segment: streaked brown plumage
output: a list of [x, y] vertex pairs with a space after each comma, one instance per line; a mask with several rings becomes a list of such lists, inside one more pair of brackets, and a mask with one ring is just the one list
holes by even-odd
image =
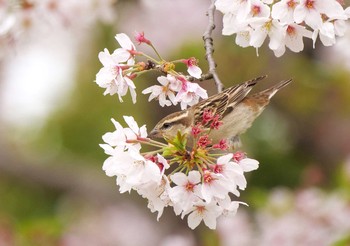
[[170, 114], [159, 121], [149, 135], [152, 138], [162, 138], [160, 137], [170, 138], [174, 137], [177, 133], [179, 131], [183, 133], [188, 133], [191, 131], [191, 127], [202, 120], [203, 111], [210, 109], [212, 113], [221, 115], [221, 120], [224, 124], [217, 130], [212, 130], [209, 136], [213, 142], [217, 142], [223, 139], [233, 139], [238, 140], [240, 135], [246, 131], [251, 126], [253, 122], [262, 112], [274, 94], [279, 90], [287, 85], [292, 81], [291, 79], [283, 81], [263, 91], [251, 95], [247, 95], [253, 87], [257, 83], [267, 76], [262, 76], [257, 78], [247, 81], [235, 86], [228, 88], [222, 92], [208, 98], [185, 110]]

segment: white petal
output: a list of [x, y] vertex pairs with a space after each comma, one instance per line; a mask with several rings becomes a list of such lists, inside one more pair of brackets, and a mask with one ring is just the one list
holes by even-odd
[[261, 30], [261, 29], [259, 30], [254, 30], [251, 35], [250, 41], [250, 45], [256, 48], [257, 48], [261, 47], [263, 43], [267, 36], [267, 32], [265, 30]]
[[187, 71], [188, 71], [189, 74], [194, 77], [198, 79], [201, 78], [202, 70], [197, 66], [189, 66]]
[[127, 50], [120, 48], [119, 48], [115, 50], [112, 55], [115, 62], [120, 63], [125, 62], [129, 60], [131, 56], [129, 52]]
[[169, 84], [169, 79], [168, 81], [167, 77], [163, 76], [159, 76], [157, 79], [157, 80], [161, 85], [165, 86]]
[[135, 49], [135, 47], [131, 40], [130, 39], [127, 35], [123, 33], [120, 33], [115, 36], [115, 37], [118, 42], [123, 49], [127, 49], [130, 50]]
[[217, 164], [225, 164], [229, 162], [232, 158], [233, 156], [232, 152], [231, 154], [229, 154], [222, 156], [217, 159]]
[[109, 52], [108, 49], [105, 48], [104, 51], [99, 52], [98, 57], [101, 63], [105, 66], [109, 66], [113, 64], [113, 61]]
[[238, 32], [236, 36], [235, 43], [236, 41], [236, 44], [244, 48], [250, 46], [250, 32], [248, 31], [241, 31], [243, 32]]
[[239, 163], [239, 164], [242, 168], [244, 172], [249, 172], [255, 170], [259, 167], [259, 162], [256, 160], [248, 158], [246, 158], [242, 159]]
[[188, 180], [187, 179], [186, 175], [183, 173], [174, 173], [174, 174], [170, 176], [170, 179], [177, 185], [181, 186], [186, 184]]
[[308, 12], [305, 8], [301, 2], [296, 8], [295, 7], [293, 18], [294, 16], [294, 20], [296, 23], [300, 23], [304, 21], [308, 13]]
[[228, 36], [233, 34], [239, 31], [240, 31], [240, 26], [238, 23], [236, 14], [228, 13], [223, 16], [223, 24], [222, 35], [226, 35]]
[[216, 215], [208, 215], [203, 218], [205, 225], [206, 225], [211, 229], [213, 230], [216, 229], [216, 221], [217, 223], [216, 219], [218, 219], [214, 216]]
[[108, 144], [99, 144], [100, 147], [104, 149], [105, 154], [109, 155], [113, 155], [114, 153], [115, 152], [113, 147]]
[[201, 180], [201, 175], [199, 171], [190, 171], [188, 175], [188, 181], [189, 181], [194, 184], [198, 184]]
[[281, 45], [278, 49], [273, 50], [274, 53], [276, 57], [280, 57], [284, 54], [286, 49], [285, 50], [285, 45]]
[[138, 124], [137, 123], [132, 116], [123, 116], [123, 117], [125, 121], [133, 132], [136, 134], [138, 134], [139, 130]]
[[188, 225], [191, 229], [195, 229], [200, 223], [202, 221], [202, 217], [195, 211], [193, 211], [188, 217]]

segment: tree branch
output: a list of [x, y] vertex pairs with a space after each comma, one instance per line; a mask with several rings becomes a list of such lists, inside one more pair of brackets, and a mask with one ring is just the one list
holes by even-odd
[[215, 5], [215, 1], [217, 0], [211, 0], [211, 4], [207, 11], [208, 21], [208, 25], [206, 30], [204, 34], [203, 35], [204, 45], [206, 52], [206, 60], [208, 61], [209, 69], [209, 74], [211, 74], [213, 78], [217, 88], [218, 93], [222, 91], [224, 87], [221, 81], [220, 80], [218, 75], [216, 71], [216, 64], [213, 57], [214, 48], [213, 45], [212, 31], [215, 29], [214, 19]]

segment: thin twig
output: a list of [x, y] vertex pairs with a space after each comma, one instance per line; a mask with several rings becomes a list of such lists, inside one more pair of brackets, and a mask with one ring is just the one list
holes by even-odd
[[208, 80], [213, 79], [213, 74], [209, 73], [205, 74], [203, 74], [202, 73], [201, 78], [198, 79], [192, 76], [188, 76], [187, 79], [189, 81], [193, 81], [197, 80], [200, 81], [204, 81]]
[[212, 74], [214, 80], [217, 88], [218, 93], [222, 91], [224, 86], [220, 80], [218, 75], [216, 71], [216, 64], [214, 60], [213, 55], [214, 50], [213, 45], [212, 31], [215, 29], [214, 19], [215, 5], [215, 1], [217, 0], [211, 0], [211, 4], [207, 11], [208, 21], [208, 25], [206, 30], [204, 34], [203, 35], [204, 45], [206, 52], [206, 60], [208, 61], [209, 69], [209, 74]]

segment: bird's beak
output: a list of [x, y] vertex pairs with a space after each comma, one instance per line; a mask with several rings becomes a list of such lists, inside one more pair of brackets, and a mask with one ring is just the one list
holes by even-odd
[[149, 134], [148, 136], [151, 138], [161, 138], [162, 136], [160, 132], [161, 131], [159, 131], [155, 129], [153, 129]]

